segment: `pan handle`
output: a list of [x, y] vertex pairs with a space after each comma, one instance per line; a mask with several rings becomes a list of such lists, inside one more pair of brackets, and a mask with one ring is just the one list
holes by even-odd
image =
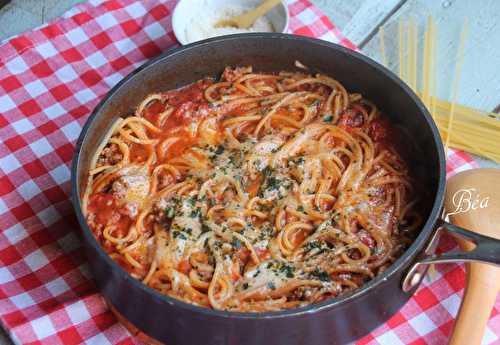
[[[473, 232], [457, 226], [443, 220], [439, 220], [438, 228], [421, 257], [410, 268], [402, 282], [402, 287], [403, 291], [408, 292], [420, 283], [425, 275], [428, 264], [460, 262], [478, 262], [500, 266], [500, 240]], [[465, 251], [461, 250], [439, 254], [434, 253], [442, 233], [446, 231], [454, 236], [473, 242], [476, 246], [470, 251]]]

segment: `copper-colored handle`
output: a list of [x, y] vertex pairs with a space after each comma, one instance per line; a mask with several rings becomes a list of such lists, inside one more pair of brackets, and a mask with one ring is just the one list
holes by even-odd
[[[445, 202], [445, 208], [448, 213], [450, 221], [462, 227], [468, 228], [477, 233], [493, 238], [500, 239], [500, 169], [473, 169], [456, 174], [448, 180]], [[450, 339], [449, 344], [456, 345], [480, 345], [484, 334], [485, 328], [500, 289], [500, 268], [475, 262], [469, 262], [466, 267], [467, 274], [466, 279], [466, 286], [463, 299]], [[481, 248], [481, 244], [475, 245], [463, 238], [458, 238], [459, 246], [465, 251], [474, 252]], [[500, 260], [500, 254], [496, 252], [495, 246], [492, 241], [492, 246], [483, 247], [481, 252], [486, 252], [490, 258]]]
[[[402, 283], [403, 291], [410, 291], [416, 288], [424, 276], [428, 265], [435, 263], [466, 262], [467, 268], [467, 278], [464, 296], [449, 342], [450, 345], [480, 345], [484, 334], [485, 328], [500, 287], [500, 169], [475, 169], [460, 173], [449, 179], [445, 199], [445, 208], [452, 224], [441, 220], [438, 229], [429, 243], [422, 256], [410, 268]], [[458, 241], [462, 250], [438, 255], [434, 254], [440, 235], [444, 231], [451, 233]]]
[[449, 343], [449, 345], [480, 345], [484, 334], [485, 326], [491, 313], [491, 308], [494, 304], [497, 297], [497, 293], [500, 288], [500, 269], [496, 267], [488, 265], [473, 263], [469, 263], [467, 269], [467, 282], [462, 303], [459, 311]]

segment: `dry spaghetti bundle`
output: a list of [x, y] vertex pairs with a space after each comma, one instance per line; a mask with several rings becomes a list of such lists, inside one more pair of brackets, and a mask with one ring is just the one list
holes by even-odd
[[[420, 97], [431, 113], [438, 127], [446, 148], [450, 146], [455, 148], [460, 149], [500, 162], [500, 142], [498, 138], [500, 134], [500, 124], [496, 114], [483, 111], [464, 106], [457, 103], [458, 92], [468, 25], [464, 22], [457, 53], [454, 75], [451, 86], [451, 101], [445, 101], [437, 98], [437, 75], [438, 67], [436, 62], [437, 40], [436, 29], [434, 20], [430, 17], [425, 28], [423, 46], [419, 55], [418, 39], [418, 28], [415, 20], [408, 23], [400, 21], [398, 26], [399, 42], [399, 75]], [[379, 31], [381, 60], [384, 65], [388, 67], [384, 39], [384, 27]], [[419, 71], [418, 57], [422, 59], [422, 67]]]

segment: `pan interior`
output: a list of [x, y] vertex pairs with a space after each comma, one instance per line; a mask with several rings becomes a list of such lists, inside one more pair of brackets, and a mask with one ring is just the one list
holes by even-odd
[[[341, 47], [317, 40], [279, 34], [250, 34], [246, 35], [236, 35], [204, 41], [166, 54], [148, 63], [134, 72], [114, 88], [96, 109], [81, 135], [79, 151], [74, 169], [75, 194], [81, 196], [86, 182], [91, 158], [95, 150], [117, 117], [133, 113], [137, 105], [148, 95], [154, 92], [170, 90], [183, 86], [208, 76], [217, 78], [226, 66], [252, 66], [256, 72], [297, 71], [296, 61], [309, 68], [310, 73], [321, 73], [336, 79], [344, 85], [349, 92], [357, 92], [373, 102], [403, 133], [403, 150], [407, 152], [407, 158], [413, 177], [418, 180], [425, 195], [423, 199], [427, 201], [421, 210], [423, 219], [429, 219], [423, 228], [426, 234], [422, 233], [409, 250], [414, 253], [420, 248], [432, 229], [431, 225], [436, 218], [442, 201], [442, 191], [444, 182], [443, 161], [440, 144], [435, 127], [425, 109], [412, 92], [391, 73], [372, 61]], [[83, 218], [78, 205], [77, 209], [81, 223]], [[84, 231], [90, 233], [89, 227], [84, 226]]]

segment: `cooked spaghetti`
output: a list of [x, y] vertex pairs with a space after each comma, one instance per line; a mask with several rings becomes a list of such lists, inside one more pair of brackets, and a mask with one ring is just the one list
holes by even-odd
[[82, 202], [87, 221], [96, 238], [113, 259], [135, 278], [165, 294], [193, 304], [222, 310], [259, 312], [292, 308], [317, 302], [360, 287], [390, 265], [411, 241], [420, 223], [408, 168], [395, 147], [397, 133], [381, 115], [375, 105], [358, 94], [349, 94], [340, 83], [327, 76], [285, 72], [277, 74], [254, 73], [250, 67], [226, 68], [220, 80], [204, 79], [181, 89], [149, 95], [137, 108], [136, 114], [117, 120], [95, 154]]

